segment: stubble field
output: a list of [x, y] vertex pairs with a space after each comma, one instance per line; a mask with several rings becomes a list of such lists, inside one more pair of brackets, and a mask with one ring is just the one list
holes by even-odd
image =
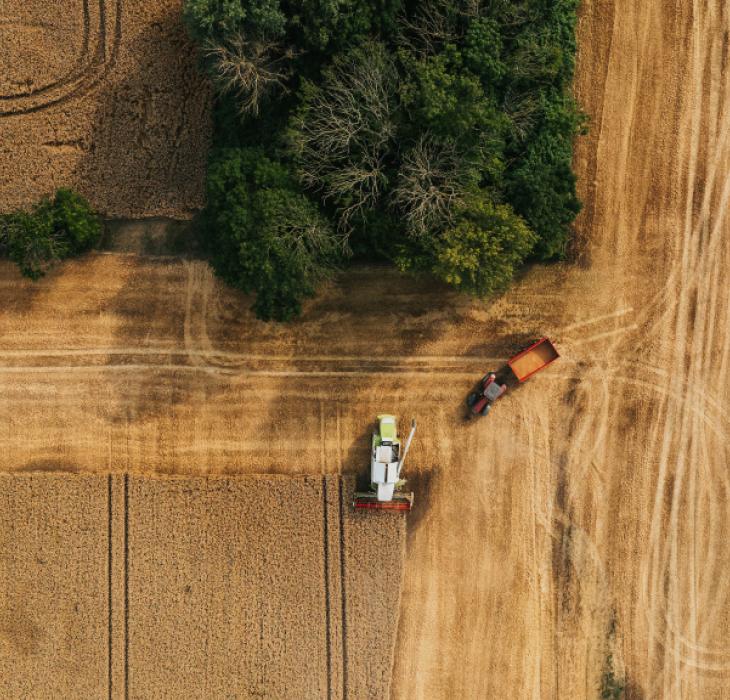
[[[8, 471], [50, 469], [86, 472], [352, 474], [367, 470], [368, 437], [375, 414], [386, 410], [420, 423], [406, 469], [417, 495], [409, 520], [391, 696], [397, 698], [596, 697], [607, 670], [626, 679], [628, 698], [724, 698], [730, 679], [730, 594], [724, 573], [730, 563], [727, 400], [730, 392], [729, 308], [725, 282], [730, 266], [727, 206], [730, 189], [728, 50], [730, 18], [721, 3], [685, 2], [673, 5], [603, 0], [584, 3], [579, 30], [578, 99], [591, 117], [590, 134], [579, 141], [575, 161], [585, 208], [579, 219], [577, 262], [528, 271], [508, 294], [488, 304], [469, 301], [431, 284], [373, 268], [353, 271], [308, 305], [303, 318], [289, 326], [264, 325], [251, 318], [247, 300], [220, 286], [204, 262], [105, 254], [67, 264], [36, 285], [21, 281], [11, 265], [1, 267], [0, 466]], [[475, 380], [543, 333], [554, 339], [562, 359], [504, 398], [481, 423], [464, 420], [463, 399]]]

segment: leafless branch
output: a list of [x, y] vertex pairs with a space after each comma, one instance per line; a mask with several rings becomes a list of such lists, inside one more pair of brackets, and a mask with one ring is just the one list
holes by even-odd
[[239, 32], [226, 40], [224, 44], [208, 44], [204, 50], [204, 54], [210, 61], [213, 80], [222, 92], [230, 93], [236, 96], [240, 113], [257, 115], [262, 100], [276, 91], [287, 92], [286, 82], [290, 75], [290, 61], [294, 54], [290, 51], [284, 51], [278, 43], [264, 39], [248, 40]]
[[461, 34], [454, 15], [449, 12], [451, 5], [443, 0], [424, 0], [410, 19], [405, 15], [401, 16], [399, 20], [400, 27], [399, 40], [401, 44], [419, 55], [435, 55], [444, 44], [457, 41]]
[[336, 267], [336, 262], [349, 252], [346, 235], [341, 232], [335, 232], [325, 219], [298, 218], [291, 216], [282, 216], [279, 220], [278, 230], [274, 235], [274, 239], [285, 248], [289, 250], [303, 267], [305, 276], [313, 283], [326, 279]]
[[397, 181], [392, 193], [392, 203], [405, 217], [408, 233], [415, 238], [442, 227], [450, 221], [454, 211], [463, 201], [467, 190], [469, 177], [468, 164], [464, 163], [452, 142], [440, 143], [427, 136], [420, 138], [411, 150], [404, 155]]
[[313, 90], [303, 110], [294, 118], [290, 141], [302, 182], [308, 187], [322, 192], [324, 199], [333, 201], [338, 208], [341, 227], [348, 228], [352, 217], [373, 205], [380, 198], [385, 178], [384, 171], [385, 159], [395, 133], [395, 127], [392, 113], [397, 74], [391, 61], [381, 46], [374, 44], [339, 59], [326, 71], [321, 89]]
[[538, 110], [538, 103], [533, 93], [527, 93], [521, 94], [513, 92], [508, 92], [504, 98], [503, 107], [504, 111], [509, 117], [512, 123], [513, 130], [518, 140], [524, 140], [534, 125], [535, 123]]

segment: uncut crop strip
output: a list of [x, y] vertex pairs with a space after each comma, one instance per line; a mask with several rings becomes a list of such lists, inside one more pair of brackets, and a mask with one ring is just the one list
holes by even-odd
[[355, 514], [349, 506], [354, 482], [336, 476], [291, 478], [274, 476], [171, 478], [35, 473], [0, 475], [0, 693], [1, 697], [43, 696], [66, 697], [211, 697], [344, 698], [388, 697], [398, 612], [405, 520], [391, 514]]
[[106, 697], [109, 683], [109, 660], [108, 497], [107, 478], [100, 476], [26, 474], [0, 474], [0, 698], [36, 697]]
[[[128, 672], [130, 697], [164, 692], [182, 696], [216, 696], [227, 693], [240, 697], [323, 698], [387, 697], [398, 614], [405, 522], [402, 517], [384, 514], [364, 519], [349, 508], [353, 483], [336, 477], [270, 477], [129, 479], [129, 662]], [[381, 609], [373, 621], [373, 605]]]

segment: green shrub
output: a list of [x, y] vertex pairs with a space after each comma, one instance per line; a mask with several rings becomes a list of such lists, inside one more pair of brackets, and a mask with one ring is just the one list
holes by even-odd
[[100, 221], [88, 202], [78, 194], [68, 189], [58, 189], [52, 205], [55, 229], [63, 233], [68, 243], [69, 249], [69, 255], [78, 255], [90, 249], [98, 242], [102, 231]]
[[625, 693], [626, 685], [625, 680], [617, 675], [614, 666], [613, 656], [609, 653], [606, 658], [604, 665], [604, 672], [601, 678], [601, 683], [600, 696], [602, 700], [620, 700], [625, 697]]
[[22, 275], [38, 280], [56, 261], [83, 253], [97, 243], [101, 234], [101, 223], [86, 200], [79, 195], [67, 189], [59, 189], [53, 200], [44, 197], [30, 212], [19, 211], [0, 216], [0, 250], [19, 265]]

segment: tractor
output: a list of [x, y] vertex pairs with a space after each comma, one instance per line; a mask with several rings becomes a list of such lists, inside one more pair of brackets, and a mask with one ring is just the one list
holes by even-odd
[[502, 396], [507, 390], [507, 385], [498, 383], [496, 373], [490, 371], [480, 381], [478, 390], [470, 393], [467, 398], [467, 404], [470, 408], [472, 413], [476, 415], [486, 416], [489, 412], [494, 402]]
[[466, 402], [470, 409], [470, 415], [487, 415], [495, 401], [504, 395], [509, 384], [516, 386], [557, 359], [559, 355], [552, 342], [544, 336], [508, 360], [508, 364], [497, 372], [488, 372], [480, 381], [476, 389], [467, 396]]

